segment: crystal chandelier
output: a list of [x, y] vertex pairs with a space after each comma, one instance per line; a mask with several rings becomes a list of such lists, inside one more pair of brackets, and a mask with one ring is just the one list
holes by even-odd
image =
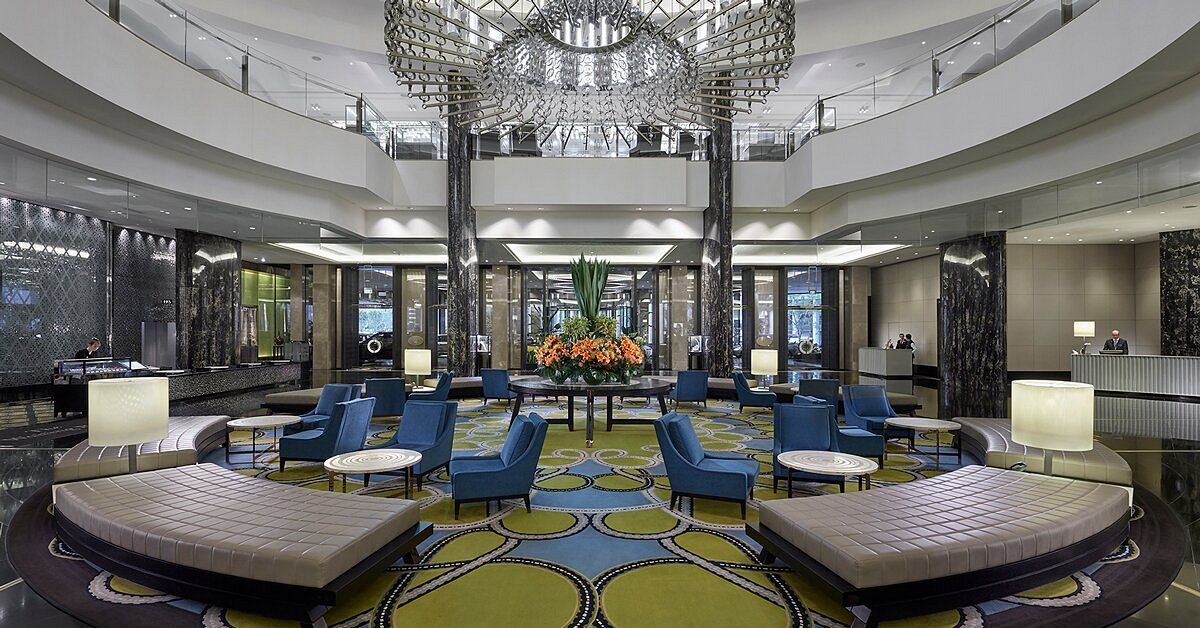
[[644, 124], [711, 128], [718, 121], [727, 121], [761, 103], [787, 75], [794, 51], [793, 0], [543, 0], [396, 0], [387, 0], [385, 37], [391, 69], [412, 96], [441, 111], [440, 115], [479, 133], [502, 127], [528, 127], [529, 133], [588, 124]]

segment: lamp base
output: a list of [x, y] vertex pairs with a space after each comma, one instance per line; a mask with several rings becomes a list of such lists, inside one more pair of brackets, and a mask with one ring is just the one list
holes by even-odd
[[1053, 476], [1053, 451], [1048, 449], [1044, 449], [1044, 455], [1043, 474], [1049, 476]]
[[128, 472], [131, 474], [137, 473], [137, 450], [141, 444], [135, 444], [127, 446], [129, 466]]

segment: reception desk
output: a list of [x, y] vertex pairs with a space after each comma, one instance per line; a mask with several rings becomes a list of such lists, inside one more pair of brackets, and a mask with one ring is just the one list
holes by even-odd
[[912, 394], [913, 352], [907, 349], [885, 349], [870, 347], [861, 347], [859, 351], [858, 367], [860, 384], [872, 384], [883, 385], [887, 391], [903, 394]]
[[1098, 355], [1072, 355], [1071, 360], [1072, 380], [1092, 384], [1096, 390], [1095, 418], [1097, 431], [1119, 435], [1200, 440], [1200, 357], [1168, 356]]

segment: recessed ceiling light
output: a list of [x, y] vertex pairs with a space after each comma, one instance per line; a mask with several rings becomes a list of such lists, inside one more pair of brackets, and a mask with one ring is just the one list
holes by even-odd
[[1023, 236], [1023, 239], [1027, 240], [1028, 238], [1028, 236]]
[[226, 60], [228, 61], [233, 59], [233, 57], [231, 56], [226, 56], [225, 59]]
[[1103, 184], [1103, 181], [1095, 181], [1096, 185], [1100, 185]]
[[673, 208], [668, 206], [667, 211], [673, 211]]
[[926, 41], [921, 41], [921, 45], [926, 45]]
[[762, 210], [764, 213], [768, 211], [768, 210], [769, 209], [765, 208]]
[[999, 214], [1003, 214], [1004, 212], [1004, 210], [998, 210], [997, 213]]
[[192, 209], [192, 207], [185, 207], [182, 209], [189, 211], [193, 210]]
[[541, 210], [543, 210], [543, 207], [538, 207], [537, 209], [540, 211]]
[[1038, 239], [1035, 241], [1039, 242], [1042, 242], [1042, 239]]
[[97, 181], [97, 178], [93, 177], [87, 177], [87, 180], [93, 182]]
[[1070, 236], [1071, 234], [1069, 232], [1064, 234], [1067, 236]]
[[643, 208], [641, 207], [637, 207], [637, 211], [643, 211]]
[[252, 230], [256, 230], [256, 227], [252, 226], [250, 226], [249, 229]]
[[1121, 230], [1118, 228], [1114, 228], [1114, 232], [1118, 232]]
[[1125, 214], [1129, 214], [1133, 213], [1133, 210], [1126, 210]]
[[1054, 239], [1054, 236], [1050, 236], [1049, 239], [1052, 240]]
[[1080, 238], [1076, 241], [1081, 242], [1085, 241], [1081, 238]]
[[350, 66], [353, 66], [355, 62], [351, 61], [349, 63]]

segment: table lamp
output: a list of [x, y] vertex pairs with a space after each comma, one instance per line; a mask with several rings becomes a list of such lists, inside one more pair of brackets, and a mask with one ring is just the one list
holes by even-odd
[[1041, 380], [1017, 380], [1012, 382], [1012, 439], [1020, 444], [1044, 449], [1044, 474], [1052, 475], [1052, 451], [1089, 451], [1093, 449], [1094, 411], [1094, 386], [1077, 382]]
[[414, 385], [420, 385], [420, 376], [427, 376], [432, 374], [432, 351], [428, 349], [404, 349], [404, 372], [405, 376], [411, 375], [415, 376]]
[[160, 377], [138, 377], [94, 380], [88, 382], [88, 439], [91, 446], [127, 446], [130, 473], [137, 472], [137, 450], [140, 444], [168, 437], [169, 393], [168, 379]]
[[[756, 376], [762, 376], [763, 377], [772, 376], [778, 373], [778, 351], [767, 349], [752, 349], [751, 354], [751, 373]], [[766, 388], [767, 384], [763, 384], [760, 388]]]
[[[1091, 338], [1095, 337], [1095, 321], [1074, 321], [1073, 326], [1073, 336], [1079, 338]], [[1086, 354], [1087, 348], [1091, 342], [1084, 342], [1080, 350], [1080, 354]]]

